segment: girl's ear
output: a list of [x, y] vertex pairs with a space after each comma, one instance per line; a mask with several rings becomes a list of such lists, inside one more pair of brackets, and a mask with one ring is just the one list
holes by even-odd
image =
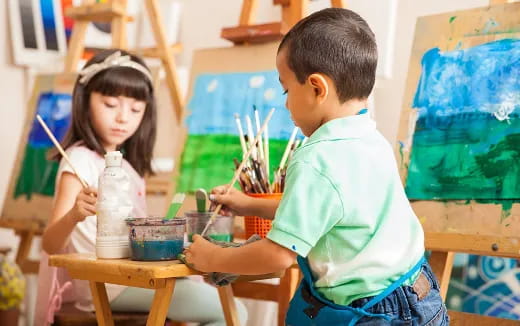
[[319, 73], [315, 73], [310, 75], [309, 75], [307, 80], [309, 84], [312, 88], [314, 92], [317, 101], [320, 103], [324, 102], [329, 94], [329, 86], [327, 82], [327, 80], [323, 74]]

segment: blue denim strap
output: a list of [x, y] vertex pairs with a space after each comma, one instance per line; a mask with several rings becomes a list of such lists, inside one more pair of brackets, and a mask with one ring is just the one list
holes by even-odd
[[302, 272], [303, 276], [302, 282], [306, 282], [311, 293], [313, 297], [314, 297], [323, 303], [334, 309], [348, 311], [352, 312], [354, 314], [349, 321], [349, 326], [355, 325], [358, 320], [364, 317], [381, 318], [390, 321], [390, 317], [385, 314], [379, 314], [371, 313], [365, 310], [365, 306], [361, 308], [356, 308], [348, 306], [339, 305], [325, 298], [318, 292], [314, 286], [314, 282], [310, 268], [307, 259], [300, 256], [298, 256], [297, 259], [298, 264]]
[[412, 277], [422, 266], [425, 261], [426, 261], [424, 255], [415, 266], [409, 271], [393, 283], [381, 293], [373, 298], [362, 307], [363, 309], [367, 309], [373, 306], [384, 299], [387, 296], [394, 291], [399, 287], [408, 279]]

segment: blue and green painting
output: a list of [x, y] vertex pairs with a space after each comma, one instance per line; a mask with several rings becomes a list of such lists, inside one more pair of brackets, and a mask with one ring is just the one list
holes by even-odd
[[[418, 113], [406, 183], [406, 191], [409, 198], [417, 200], [471, 200], [501, 204], [506, 214], [514, 202], [520, 202], [520, 39], [504, 39], [466, 48], [442, 53], [437, 47], [426, 51], [422, 59], [422, 71], [412, 106]], [[457, 255], [464, 260], [455, 265], [446, 302], [450, 309], [499, 317], [516, 319], [520, 317], [517, 307], [520, 302], [520, 271], [517, 260], [506, 258], [465, 255]]]
[[418, 111], [418, 118], [413, 138], [413, 143], [406, 184], [406, 190], [410, 199], [423, 200], [479, 200], [495, 202], [520, 201], [520, 39], [504, 39], [466, 48], [442, 53], [437, 47], [427, 51], [422, 58], [422, 71], [412, 107]]
[[262, 122], [271, 108], [276, 109], [274, 114], [268, 125], [270, 144], [270, 169], [276, 168], [278, 164], [294, 126], [289, 114], [285, 107], [285, 97], [279, 82], [279, 76], [276, 70], [240, 73], [200, 74], [194, 82], [193, 95], [188, 104], [191, 115], [187, 118], [188, 137], [182, 157], [180, 177], [177, 186], [178, 191], [190, 192], [199, 188], [210, 189], [217, 185], [228, 183], [234, 175], [234, 169], [233, 158], [241, 159], [242, 153], [237, 128], [234, 117], [235, 113], [240, 115], [244, 131], [246, 130], [245, 115], [249, 115], [254, 122], [254, 114], [253, 107], [257, 108]]
[[[35, 118], [32, 123], [27, 144], [26, 144], [20, 172], [18, 176], [14, 193], [15, 198], [24, 195], [29, 201], [34, 193], [46, 196], [53, 196], [55, 185], [55, 179], [58, 168], [58, 162], [47, 160], [47, 153], [50, 148], [53, 148], [53, 144], [41, 126]], [[71, 113], [71, 95], [58, 93], [47, 92], [40, 95], [38, 99], [36, 113], [39, 114], [59, 141], [62, 139], [70, 123]]]

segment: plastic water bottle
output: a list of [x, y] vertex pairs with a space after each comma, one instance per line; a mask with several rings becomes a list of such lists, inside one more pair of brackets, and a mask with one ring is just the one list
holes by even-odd
[[129, 257], [130, 253], [129, 246], [129, 232], [125, 219], [129, 218], [132, 211], [132, 205], [129, 193], [130, 184], [130, 180], [128, 175], [122, 167], [122, 154], [118, 151], [112, 151], [105, 154], [105, 168], [99, 179], [98, 189], [97, 212], [96, 256], [99, 258], [116, 259]]

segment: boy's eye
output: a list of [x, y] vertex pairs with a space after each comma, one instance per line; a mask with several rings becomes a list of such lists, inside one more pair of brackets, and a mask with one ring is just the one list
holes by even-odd
[[114, 108], [117, 106], [115, 105], [117, 104], [106, 102], [104, 103], [106, 107], [110, 108]]

